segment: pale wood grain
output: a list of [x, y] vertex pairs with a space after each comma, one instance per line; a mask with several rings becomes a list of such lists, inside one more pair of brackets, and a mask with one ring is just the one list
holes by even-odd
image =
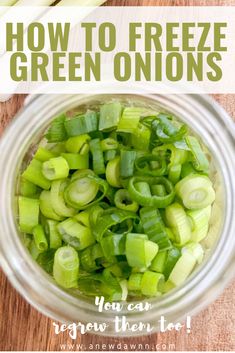
[[[145, 345], [149, 344], [151, 350], [156, 350], [156, 344], [164, 346], [158, 346], [157, 349], [167, 350], [167, 345], [171, 344], [175, 344], [175, 350], [197, 350], [201, 351], [210, 350], [222, 350], [235, 351], [235, 283], [231, 284], [224, 292], [219, 299], [198, 315], [193, 318], [192, 323], [192, 334], [187, 335], [183, 332], [179, 333], [174, 332], [162, 334], [157, 334], [131, 339], [105, 338], [92, 335], [87, 335], [80, 337], [74, 342], [69, 338], [67, 333], [62, 335], [56, 336], [53, 329], [51, 320], [42, 315], [26, 302], [13, 288], [2, 272], [0, 272], [0, 351], [25, 350], [46, 350], [50, 351], [57, 350], [63, 350], [60, 344], [81, 344], [81, 346], [74, 346], [72, 350], [97, 350], [96, 345], [99, 345], [100, 350], [109, 350], [108, 346], [102, 348], [102, 344], [128, 344], [129, 346], [122, 346], [123, 349], [131, 350], [130, 343], [136, 343], [136, 350], [145, 350]], [[235, 5], [235, 0], [172, 0], [113, 0], [107, 2], [107, 5], [131, 6], [133, 5], [158, 6], [168, 6], [172, 5], [177, 6], [189, 5], [193, 6], [212, 5]], [[25, 97], [24, 95], [16, 95], [8, 102], [0, 105], [0, 135], [22, 105]], [[235, 120], [235, 95], [215, 95], [214, 97], [227, 111]], [[68, 345], [67, 350], [71, 348]], [[116, 350], [120, 350], [117, 346]]]

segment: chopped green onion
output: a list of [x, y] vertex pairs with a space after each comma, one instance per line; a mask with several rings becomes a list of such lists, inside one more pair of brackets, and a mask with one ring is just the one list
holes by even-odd
[[151, 264], [150, 269], [152, 271], [160, 273], [163, 273], [164, 269], [165, 262], [167, 257], [167, 251], [161, 251], [163, 252], [158, 252], [156, 256], [154, 258]]
[[29, 246], [29, 251], [31, 255], [34, 260], [37, 260], [39, 256], [41, 253], [41, 252], [36, 245], [34, 240], [32, 240]]
[[33, 230], [33, 229], [37, 224], [38, 226], [39, 218], [39, 202], [37, 199], [33, 199], [21, 196], [18, 198], [19, 208], [19, 221], [20, 231], [32, 234]]
[[59, 233], [57, 228], [58, 222], [53, 220], [47, 219], [45, 228], [49, 238], [49, 245], [50, 249], [57, 249], [61, 247], [62, 245], [62, 239], [60, 234]]
[[42, 172], [42, 162], [39, 161], [35, 159], [32, 159], [32, 160], [24, 172], [23, 171], [22, 177], [34, 184], [42, 188], [43, 189], [47, 190], [49, 189], [51, 184], [49, 180], [46, 178], [45, 177]]
[[50, 159], [56, 157], [56, 154], [49, 150], [45, 148], [41, 147], [39, 147], [35, 154], [34, 158], [42, 162], [48, 161]]
[[52, 207], [56, 214], [62, 217], [72, 217], [77, 212], [72, 208], [67, 206], [64, 199], [64, 192], [69, 183], [69, 180], [65, 179], [60, 179], [62, 180], [56, 180], [52, 181], [50, 194], [51, 192], [51, 199]]
[[120, 174], [120, 157], [118, 156], [113, 159], [109, 161], [106, 167], [106, 179], [111, 186], [113, 187], [117, 187], [117, 188], [121, 187]]
[[194, 166], [196, 170], [204, 172], [208, 172], [209, 167], [209, 163], [202, 149], [198, 140], [193, 136], [188, 136], [184, 138], [193, 155], [194, 160], [193, 161]]
[[[164, 177], [149, 177], [145, 176], [141, 177], [135, 176], [137, 177], [133, 177], [129, 180], [128, 189], [128, 190], [132, 199], [134, 200], [139, 204], [143, 206], [150, 206], [150, 207], [154, 206], [158, 208], [163, 208], [170, 204], [173, 200], [175, 195], [174, 188], [172, 184], [169, 180]], [[135, 185], [135, 184], [141, 182], [145, 182], [149, 184], [150, 186], [152, 185], [159, 184], [164, 185], [165, 188], [168, 194], [166, 196], [148, 195], [150, 194], [145, 195], [144, 193], [138, 191]]]
[[57, 228], [62, 237], [63, 241], [77, 250], [82, 250], [91, 245], [94, 244], [95, 240], [89, 228], [82, 225], [74, 219], [70, 218], [67, 218], [66, 220], [58, 224]]
[[99, 130], [103, 131], [104, 130], [110, 130], [117, 127], [119, 120], [121, 116], [122, 108], [121, 104], [118, 102], [114, 102], [116, 103], [110, 103], [102, 105], [100, 109], [100, 115], [99, 126]]
[[[137, 170], [140, 174], [152, 176], [160, 176], [166, 173], [166, 161], [160, 157], [156, 155], [150, 155], [145, 155], [136, 159], [135, 162], [135, 166]], [[153, 165], [150, 164], [154, 162], [158, 165], [151, 166]]]
[[183, 164], [181, 170], [181, 179], [186, 177], [187, 176], [191, 174], [197, 174], [197, 172], [194, 168], [191, 162], [187, 162]]
[[107, 138], [101, 141], [101, 147], [102, 151], [106, 151], [115, 150], [118, 148], [118, 143], [115, 139], [111, 138]]
[[116, 191], [114, 198], [114, 202], [117, 208], [119, 208], [128, 211], [137, 212], [139, 205], [134, 201], [132, 201], [128, 192], [126, 189], [118, 189], [120, 190]]
[[144, 272], [141, 282], [141, 290], [142, 294], [146, 296], [153, 297], [160, 294], [158, 293], [161, 292], [164, 282], [164, 276], [160, 273], [158, 273], [150, 271], [145, 271], [147, 272]]
[[198, 264], [200, 264], [202, 262], [204, 255], [204, 250], [200, 243], [197, 243], [191, 242], [187, 244], [182, 248], [182, 253], [185, 252], [190, 252], [195, 258]]
[[126, 239], [124, 235], [122, 234], [112, 234], [103, 238], [102, 239], [100, 243], [105, 257], [109, 260], [110, 256], [124, 255], [125, 253], [125, 245]]
[[134, 166], [136, 155], [136, 151], [130, 150], [132, 151], [125, 150], [121, 150], [120, 165], [120, 173], [121, 177], [126, 178], [127, 178], [133, 175], [134, 171]]
[[190, 240], [191, 236], [191, 230], [190, 223], [189, 223], [187, 215], [184, 209], [181, 205], [177, 203], [174, 203], [166, 207], [165, 211], [165, 215], [168, 227], [169, 226], [170, 227], [174, 234], [176, 239], [177, 244], [181, 245], [181, 246], [185, 244]]
[[87, 296], [103, 296], [106, 301], [118, 301], [141, 297], [156, 297], [165, 294], [184, 283], [196, 265], [201, 263], [205, 255], [205, 241], [211, 221], [211, 206], [215, 198], [209, 165], [210, 159], [197, 138], [190, 135], [186, 125], [181, 123], [173, 116], [152, 109], [115, 102], [100, 105], [100, 110], [84, 110], [85, 105], [78, 107], [76, 115], [70, 119], [71, 113], [59, 115], [50, 125], [46, 134], [47, 143], [42, 139], [29, 165], [20, 176], [16, 191], [20, 195], [18, 200], [19, 212], [18, 222], [22, 235], [22, 241], [28, 249], [33, 259], [64, 288], [73, 289]]
[[[165, 114], [161, 113], [157, 116], [160, 121], [156, 124], [156, 134], [158, 138], [161, 142], [168, 143], [174, 142], [179, 140], [183, 138], [187, 132], [187, 127], [184, 123], [179, 129], [175, 127], [169, 119], [169, 118], [170, 117]], [[152, 123], [152, 127], [154, 128], [155, 127]]]
[[185, 281], [192, 271], [196, 264], [196, 260], [194, 256], [189, 252], [183, 252], [181, 256], [176, 263], [171, 273], [170, 272], [169, 280], [173, 285], [178, 286], [179, 286]]
[[211, 180], [207, 176], [196, 174], [190, 174], [178, 182], [175, 187], [176, 192], [177, 196], [181, 199], [185, 207], [189, 209], [193, 209], [204, 208], [212, 204], [215, 198], [215, 192], [213, 188]]
[[84, 115], [80, 115], [67, 120], [66, 120], [64, 124], [68, 137], [82, 135], [95, 131], [98, 129], [98, 117], [96, 112], [91, 111], [87, 111]]
[[139, 123], [133, 134], [131, 136], [131, 142], [133, 147], [138, 150], [143, 151], [148, 151], [149, 149], [151, 132], [150, 129], [143, 125], [144, 124]]
[[193, 210], [187, 211], [187, 216], [188, 214], [192, 227], [192, 233], [191, 240], [194, 242], [199, 242], [205, 238], [207, 236], [208, 232], [209, 225], [209, 221], [211, 214], [211, 206], [208, 206], [205, 208], [197, 210]]
[[98, 260], [102, 258], [103, 258], [104, 255], [100, 244], [95, 244], [93, 245], [92, 245], [83, 250], [80, 255], [81, 263], [82, 266], [84, 270], [89, 272], [94, 271], [100, 268], [102, 266], [98, 264]]
[[88, 134], [82, 134], [82, 135], [70, 137], [66, 142], [65, 144], [66, 150], [70, 153], [78, 153], [82, 155], [84, 154], [88, 154], [89, 150], [89, 142], [91, 138]]
[[90, 214], [88, 210], [87, 210], [79, 212], [75, 217], [74, 215], [74, 217], [78, 222], [87, 227], [90, 227], [90, 222], [89, 217], [90, 219]]
[[172, 247], [171, 241], [169, 240], [168, 235], [166, 231], [165, 226], [161, 217], [159, 210], [152, 207], [144, 207], [140, 209], [140, 215], [141, 223], [143, 227], [145, 234], [147, 234], [150, 240], [158, 244], [160, 250], [164, 250], [168, 249]]
[[104, 158], [101, 146], [100, 140], [98, 139], [94, 139], [90, 141], [90, 148], [92, 156], [93, 169], [96, 174], [103, 174], [105, 173], [105, 169]]
[[45, 136], [48, 141], [51, 142], [58, 142], [66, 140], [67, 136], [67, 135], [64, 124], [66, 120], [66, 116], [67, 115], [63, 114], [62, 115], [53, 120], [53, 121]]
[[179, 181], [181, 173], [181, 164], [177, 164], [173, 165], [169, 168], [168, 177], [170, 181], [174, 184], [175, 184]]
[[59, 215], [55, 212], [52, 204], [51, 193], [52, 192], [48, 191], [45, 190], [41, 192], [39, 199], [40, 210], [43, 215], [47, 218], [52, 219], [58, 221], [60, 221], [64, 219], [64, 217]]
[[75, 153], [62, 153], [61, 156], [67, 161], [69, 168], [69, 169], [73, 170], [84, 169], [88, 169], [89, 165], [89, 158], [88, 154], [84, 154], [82, 155]]
[[104, 158], [105, 162], [108, 162], [114, 159], [117, 155], [117, 150], [108, 150], [104, 152]]
[[64, 178], [68, 178], [67, 177], [69, 173], [69, 167], [68, 163], [65, 158], [61, 157], [56, 157], [51, 159], [47, 161], [42, 164], [42, 172], [46, 179], [47, 178], [49, 180], [55, 180]]
[[132, 273], [129, 278], [128, 283], [128, 289], [131, 291], [141, 291], [141, 285], [143, 274], [141, 273]]
[[148, 240], [147, 236], [145, 234], [141, 234], [129, 233], [128, 235], [127, 233], [126, 244], [126, 255], [129, 266], [134, 267], [140, 269], [144, 268], [148, 268], [150, 266], [151, 262], [156, 255], [159, 249], [157, 244], [153, 242]]
[[168, 279], [176, 263], [180, 257], [181, 256], [181, 252], [177, 247], [170, 249], [167, 253], [166, 259], [164, 264], [164, 268], [162, 272], [164, 275], [166, 279]]
[[[116, 225], [120, 226], [124, 221], [131, 220], [137, 218], [137, 216], [135, 213], [118, 209], [113, 208], [102, 211], [102, 213], [98, 216], [94, 226], [93, 233], [97, 241], [100, 242], [106, 232]], [[125, 227], [122, 233], [126, 233], [125, 228], [128, 232], [129, 228], [130, 227]]]
[[94, 175], [93, 171], [89, 170], [83, 170], [75, 172], [70, 183], [65, 190], [64, 195], [66, 202], [71, 206], [77, 209], [84, 209], [102, 200], [102, 199], [107, 193], [109, 188], [108, 183], [104, 180]]
[[151, 192], [153, 195], [162, 196], [166, 196], [167, 192], [166, 194], [166, 190], [164, 186], [165, 185], [157, 184], [155, 185], [151, 185]]
[[67, 246], [63, 246], [58, 249], [55, 254], [54, 260], [53, 271], [53, 276], [56, 282], [61, 286], [65, 288], [72, 288], [77, 287], [78, 278], [79, 272], [79, 259], [78, 255], [76, 251], [73, 247]]
[[134, 133], [138, 126], [140, 118], [140, 109], [138, 108], [132, 107], [128, 107], [124, 109], [121, 117], [118, 124], [117, 128], [117, 132], [121, 132]]
[[46, 251], [48, 249], [48, 245], [47, 241], [42, 225], [38, 224], [33, 229], [33, 235], [34, 241], [36, 246], [40, 252]]
[[22, 177], [21, 176], [20, 185], [20, 195], [22, 196], [29, 197], [33, 197], [37, 195], [39, 191], [39, 188], [34, 184]]

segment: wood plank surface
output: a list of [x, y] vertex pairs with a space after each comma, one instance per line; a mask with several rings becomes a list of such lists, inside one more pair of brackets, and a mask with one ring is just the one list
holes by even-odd
[[[59, 350], [59, 351], [68, 350], [76, 351], [83, 350], [102, 350], [106, 351], [113, 350], [149, 350], [153, 351], [160, 350], [165, 351], [172, 350], [185, 351], [183, 350], [208, 351], [235, 351], [235, 282], [230, 285], [217, 300], [206, 309], [192, 319], [192, 333], [187, 335], [183, 332], [173, 332], [161, 334], [156, 334], [135, 338], [122, 339], [114, 338], [100, 337], [93, 335], [87, 335], [79, 336], [75, 342], [70, 339], [67, 333], [56, 336], [52, 325], [52, 320], [42, 315], [26, 302], [13, 288], [0, 269], [0, 351], [37, 351], [46, 350], [50, 351]], [[124, 0], [107, 1], [107, 5], [131, 6], [132, 5], [149, 5], [153, 6], [158, 5], [172, 5], [176, 6], [185, 5], [196, 5], [200, 6], [207, 5], [235, 5], [235, 0], [165, 0], [133, 0], [128, 1]], [[22, 105], [25, 99], [25, 95], [16, 95], [12, 99], [5, 103], [0, 104], [0, 135]], [[214, 97], [227, 111], [235, 121], [235, 95], [215, 95]], [[115, 346], [108, 346], [111, 344]]]

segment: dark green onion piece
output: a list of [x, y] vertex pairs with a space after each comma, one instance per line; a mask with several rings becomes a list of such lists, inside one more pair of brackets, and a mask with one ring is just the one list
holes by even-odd
[[185, 207], [189, 209], [195, 209], [204, 208], [210, 205], [214, 202], [215, 198], [215, 192], [211, 180], [207, 176], [198, 174], [190, 174], [178, 182], [175, 187], [176, 192], [177, 196], [181, 199]]
[[64, 125], [66, 120], [66, 116], [67, 115], [63, 114], [62, 115], [53, 120], [45, 136], [49, 143], [50, 142], [58, 142], [66, 140], [67, 136], [66, 130]]
[[140, 215], [141, 223], [143, 227], [145, 234], [147, 234], [150, 240], [158, 244], [160, 250], [166, 250], [172, 247], [172, 245], [165, 228], [165, 226], [160, 214], [159, 210], [151, 207], [144, 207], [140, 209]]
[[132, 176], [134, 172], [134, 165], [136, 157], [136, 151], [130, 150], [121, 150], [120, 167], [120, 173], [121, 177], [126, 178], [127, 178]]
[[84, 226], [78, 222], [74, 219], [70, 218], [67, 218], [66, 220], [58, 224], [57, 228], [62, 237], [63, 241], [77, 250], [82, 250], [91, 245], [94, 244], [95, 240], [91, 232], [90, 228]]
[[191, 174], [196, 174], [198, 173], [193, 166], [191, 162], [187, 162], [183, 164], [181, 170], [181, 179], [186, 177], [187, 176]]
[[92, 159], [93, 169], [96, 174], [104, 174], [105, 172], [105, 168], [103, 152], [101, 146], [100, 140], [98, 139], [92, 139], [89, 144], [92, 155]]
[[[43, 268], [48, 274], [53, 275], [53, 271], [54, 259], [55, 250], [54, 249], [50, 249], [42, 253], [39, 253], [35, 258], [39, 266]], [[36, 251], [35, 254], [36, 256]]]
[[150, 271], [147, 271], [143, 273], [143, 276], [141, 282], [141, 290], [142, 294], [146, 296], [153, 297], [159, 295], [161, 295], [161, 293], [164, 283], [164, 278], [163, 274]]
[[[132, 199], [136, 201], [139, 204], [143, 206], [154, 206], [158, 208], [164, 208], [172, 202], [174, 198], [175, 194], [174, 188], [172, 184], [169, 180], [164, 177], [144, 177], [146, 176], [141, 177], [135, 176], [137, 177], [133, 177], [129, 180], [128, 189], [129, 193]], [[149, 195], [145, 195], [144, 193], [138, 191], [135, 185], [135, 184], [141, 182], [143, 182], [149, 184], [149, 186], [157, 184], [160, 184], [164, 186], [167, 192], [166, 196]]]
[[118, 102], [113, 102], [115, 103], [110, 103], [102, 105], [100, 109], [100, 115], [99, 126], [99, 130], [103, 131], [104, 130], [110, 130], [117, 127], [119, 120], [121, 116], [122, 111], [122, 107], [120, 103]]
[[43, 147], [39, 147], [34, 156], [34, 158], [42, 162], [48, 161], [50, 159], [56, 157], [56, 154], [49, 150]]
[[102, 249], [100, 244], [96, 243], [96, 244], [90, 246], [83, 250], [80, 254], [80, 256], [81, 264], [84, 270], [90, 272], [94, 271], [102, 267], [99, 265], [97, 260], [103, 258], [104, 256]]
[[98, 128], [98, 117], [96, 112], [92, 111], [87, 111], [84, 115], [80, 115], [67, 120], [66, 120], [64, 124], [68, 137], [81, 135], [89, 133], [97, 130]]
[[[160, 176], [165, 174], [166, 172], [166, 161], [159, 156], [150, 154], [151, 155], [145, 155], [140, 157], [135, 160], [135, 166], [138, 172], [143, 175], [154, 176]], [[156, 162], [155, 163], [157, 162], [157, 166], [152, 166], [151, 162], [152, 163]]]
[[162, 196], [166, 196], [167, 192], [166, 194], [166, 190], [164, 186], [165, 185], [157, 184], [155, 185], [151, 185], [151, 192], [153, 195]]
[[115, 150], [118, 148], [118, 144], [117, 140], [116, 140], [112, 138], [107, 138], [101, 141], [101, 147], [102, 151], [106, 151]]

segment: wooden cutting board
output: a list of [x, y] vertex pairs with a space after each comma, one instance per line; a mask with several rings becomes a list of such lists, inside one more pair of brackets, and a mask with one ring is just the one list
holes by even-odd
[[[153, 351], [160, 350], [165, 351], [170, 350], [185, 351], [183, 350], [200, 351], [235, 351], [235, 282], [230, 285], [217, 300], [206, 309], [192, 319], [191, 327], [192, 333], [187, 335], [183, 332], [172, 332], [125, 339], [100, 337], [93, 335], [88, 335], [79, 336], [77, 340], [73, 341], [69, 338], [67, 333], [56, 336], [52, 324], [52, 320], [42, 315], [26, 302], [15, 290], [0, 269], [0, 351], [35, 351], [47, 350], [51, 351], [70, 350], [76, 351], [83, 350], [102, 350], [106, 351], [115, 350], [149, 350]], [[125, 0], [107, 1], [107, 5], [118, 5], [122, 6], [126, 5], [172, 5], [176, 6], [191, 5], [235, 5], [235, 0], [215, 0], [211, 1], [205, 0], [174, 0], [176, 1], [139, 0], [127, 1]], [[21, 107], [25, 99], [25, 95], [18, 95], [13, 97], [10, 101], [0, 104], [0, 135], [4, 129]], [[227, 111], [235, 121], [235, 95], [215, 95], [214, 97]]]

